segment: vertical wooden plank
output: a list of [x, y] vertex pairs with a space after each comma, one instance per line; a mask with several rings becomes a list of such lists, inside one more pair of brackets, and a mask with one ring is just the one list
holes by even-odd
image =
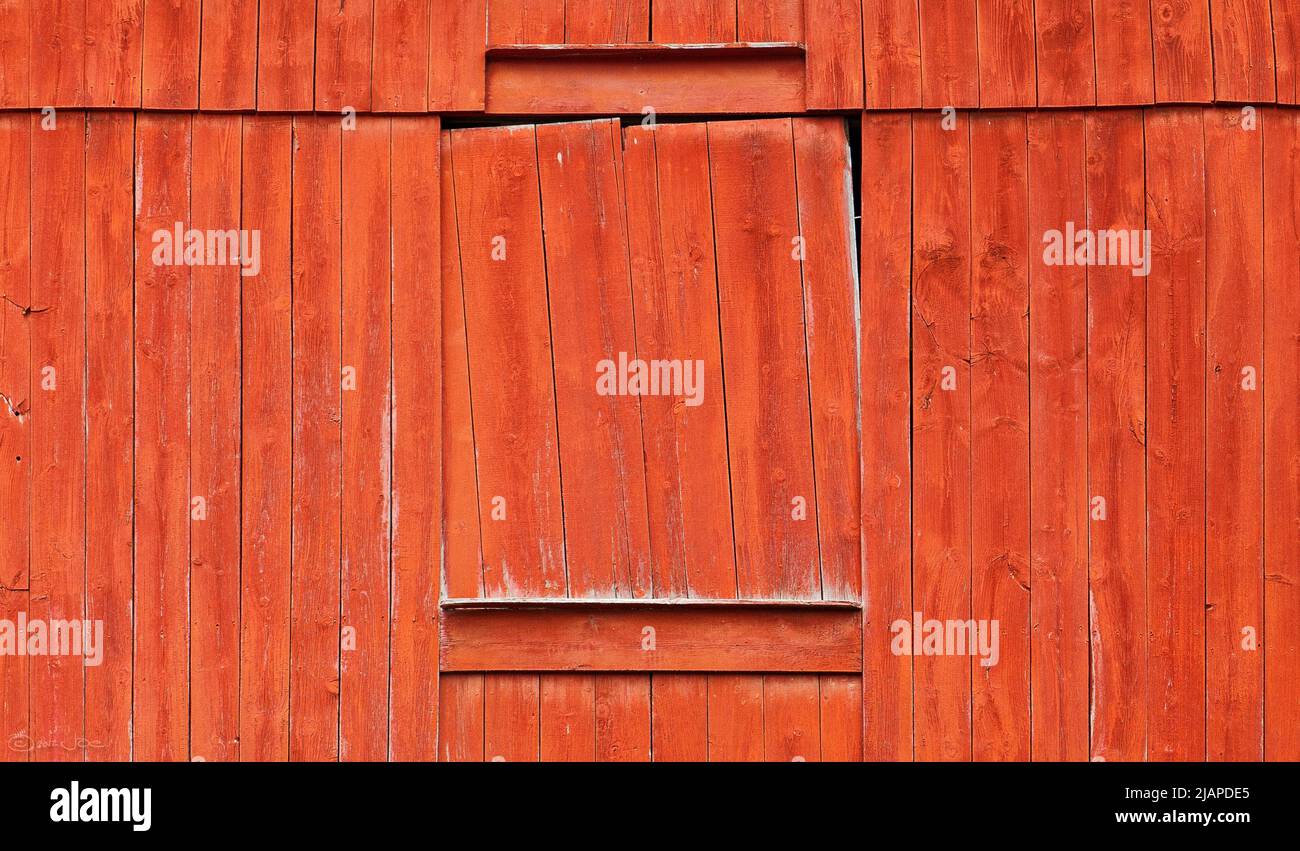
[[452, 173], [451, 134], [445, 131], [440, 134], [441, 291], [442, 389], [442, 457], [443, 543], [441, 583], [443, 596], [453, 598], [483, 597], [483, 565], [474, 436], [457, 218]]
[[911, 657], [892, 652], [893, 625], [899, 620], [910, 623], [912, 616], [911, 294], [912, 226], [912, 117], [907, 114], [865, 114], [862, 123], [861, 364], [862, 421], [880, 425], [863, 428], [861, 511], [863, 534], [864, 587], [863, 682], [864, 757], [874, 760], [908, 760], [913, 754], [913, 685]]
[[[191, 269], [190, 434], [191, 500], [200, 499], [190, 515], [190, 726], [192, 755], [211, 762], [238, 759], [240, 554], [240, 303], [241, 271], [238, 265], [201, 265]], [[193, 161], [190, 227], [223, 233], [240, 229], [241, 118], [237, 116], [195, 115], [192, 124]]]
[[819, 677], [815, 675], [797, 674], [793, 675], [767, 675], [763, 677], [763, 722], [764, 760], [771, 762], [812, 762], [821, 760], [821, 746]]
[[432, 14], [429, 67], [428, 106], [430, 110], [483, 110], [485, 101], [485, 49], [487, 34], [486, 0], [462, 0]]
[[437, 117], [392, 119], [392, 360], [393, 364], [392, 463], [392, 614], [390, 759], [430, 761], [436, 756], [439, 589], [439, 569], [441, 550], [441, 382], [440, 300], [431, 292], [439, 289], [440, 123]]
[[260, 235], [260, 274], [243, 278], [242, 473], [240, 759], [285, 761], [289, 755], [290, 609], [292, 549], [292, 306], [291, 225], [292, 203], [292, 120], [281, 116], [251, 116], [243, 119], [242, 228]]
[[[1264, 591], [1265, 701], [1265, 760], [1300, 760], [1300, 638], [1293, 626], [1300, 621], [1300, 474], [1300, 398], [1294, 390], [1300, 383], [1300, 301], [1293, 288], [1295, 271], [1300, 264], [1300, 228], [1294, 215], [1268, 215], [1265, 220], [1265, 458], [1265, 587]], [[1281, 109], [1264, 116], [1264, 210], [1288, 209], [1300, 195], [1300, 115]]]
[[[373, 106], [377, 111], [418, 112], [426, 110], [429, 73], [431, 3], [426, 0], [376, 0], [374, 11], [373, 84]], [[445, 14], [443, 4], [438, 4], [437, 15]]]
[[455, 674], [440, 677], [439, 717], [437, 729], [438, 737], [438, 760], [446, 762], [457, 761], [483, 762], [485, 724], [484, 687], [485, 676], [481, 674]]
[[488, 45], [509, 44], [564, 44], [565, 20], [564, 0], [490, 0], [487, 5], [487, 41]]
[[[816, 499], [809, 417], [807, 355], [803, 327], [803, 296], [797, 247], [798, 225], [791, 124], [788, 120], [717, 122], [708, 125], [712, 188], [715, 206], [715, 230], [739, 597], [817, 598], [821, 594], [816, 521]], [[782, 478], [762, 472], [774, 468], [784, 472]], [[798, 511], [800, 498], [807, 511]]]
[[977, 9], [980, 106], [984, 108], [1017, 107], [1034, 108], [1037, 104], [1034, 6], [1032, 0], [978, 0]]
[[27, 589], [29, 580], [30, 530], [32, 507], [31, 408], [34, 385], [30, 365], [32, 304], [30, 299], [31, 151], [34, 128], [28, 114], [16, 112], [0, 115], [0, 295], [0, 402], [0, 506], [9, 529], [0, 539], [0, 588]]
[[1200, 109], [1168, 109], [1146, 115], [1147, 215], [1152, 243], [1147, 323], [1148, 627], [1151, 643], [1148, 655], [1149, 757], [1161, 760], [1203, 760], [1205, 756], [1205, 460], [1206, 370], [1205, 335], [1205, 157]]
[[1089, 755], [1088, 419], [1088, 273], [1086, 267], [1044, 263], [1044, 237], [1069, 225], [1087, 226], [1088, 208], [1084, 116], [1080, 113], [1038, 113], [1028, 118], [1030, 325], [1030, 584], [1032, 725], [1031, 757], [1039, 761], [1085, 761]]
[[539, 757], [542, 762], [591, 762], [595, 760], [596, 734], [596, 707], [595, 700], [597, 674], [542, 674], [540, 678], [539, 728], [540, 732]]
[[1155, 96], [1157, 103], [1209, 102], [1214, 98], [1213, 64], [1210, 33], [1210, 0], [1152, 0], [1152, 14]]
[[860, 0], [805, 0], [804, 7], [806, 42], [806, 81], [805, 94], [808, 109], [859, 109], [864, 103], [862, 45], [862, 16]]
[[132, 731], [132, 758], [148, 761], [189, 759], [187, 677], [188, 651], [189, 495], [189, 372], [190, 270], [187, 266], [155, 263], [169, 258], [159, 252], [162, 236], [188, 220], [191, 178], [190, 117], [141, 114], [136, 123], [135, 338], [135, 423], [134, 552], [136, 565], [150, 565], [149, 570], [136, 570], [132, 611], [135, 632]]
[[30, 31], [29, 101], [32, 106], [77, 107], [85, 104], [84, 38], [87, 0], [53, 0], [43, 4], [32, 2], [28, 9], [28, 24]]
[[[540, 209], [530, 202], [520, 207], [520, 200], [539, 197], [533, 128], [524, 127], [452, 132], [452, 162], [465, 305], [486, 594], [490, 596], [565, 596], [566, 585], [554, 395]], [[489, 182], [480, 177], [489, 170], [499, 178]]]
[[176, 109], [193, 110], [198, 108], [201, 16], [201, 4], [182, 0], [146, 0], [142, 17], [142, 106], [146, 109]]
[[[29, 761], [32, 749], [32, 739], [29, 721], [29, 669], [31, 656], [6, 655], [0, 658], [0, 762], [14, 762]], [[29, 593], [25, 590], [16, 591], [0, 587], [0, 617], [12, 622], [28, 610]], [[22, 116], [25, 125], [27, 116]]]
[[[1263, 272], [1263, 133], [1257, 128], [1243, 129], [1241, 111], [1229, 109], [1205, 111], [1206, 169], [1207, 346], [1206, 489], [1206, 623], [1207, 757], [1216, 760], [1263, 760], [1263, 654], [1257, 649], [1263, 612], [1263, 397], [1259, 384], [1264, 355]], [[1249, 644], [1250, 630], [1256, 638], [1254, 649]]]
[[1284, 3], [1271, 3], [1273, 37], [1275, 56], [1275, 71], [1278, 103], [1293, 104], [1300, 102], [1300, 8]]
[[652, 675], [651, 689], [652, 729], [652, 754], [655, 762], [705, 762], [708, 757], [708, 676], [696, 674], [656, 674]]
[[667, 3], [653, 3], [653, 41], [662, 44], [725, 43], [736, 41], [736, 6], [734, 0], [678, 0]]
[[[1039, 106], [1071, 106], [1092, 105], [1096, 100], [1096, 73], [1094, 59], [1094, 44], [1093, 3], [1088, 0], [1035, 0], [1035, 21], [1037, 37], [1038, 101]], [[1108, 0], [1095, 0], [1100, 4]]]
[[26, 108], [29, 104], [31, 55], [31, 0], [0, 0], [0, 109]]
[[[971, 616], [970, 345], [970, 169], [968, 120], [959, 116], [954, 130], [943, 130], [938, 116], [914, 122], [913, 371], [914, 510], [914, 607], [921, 619], [964, 620]], [[913, 657], [915, 684], [915, 757], [924, 760], [968, 760], [971, 756], [971, 663], [967, 656], [924, 655]]]
[[861, 576], [859, 510], [860, 475], [857, 352], [859, 314], [852, 175], [845, 121], [840, 118], [800, 118], [793, 121], [799, 228], [802, 235], [805, 331], [809, 373], [822, 590], [825, 599], [856, 600], [861, 599]]
[[703, 364], [700, 404], [692, 405], [672, 396], [648, 396], [641, 398], [654, 594], [661, 597], [735, 597], [736, 585], [719, 331], [706, 128], [698, 123], [626, 128], [624, 158], [637, 350], [643, 359], [688, 359]]
[[1095, 61], [1096, 103], [1100, 106], [1152, 104], [1154, 96], [1153, 64], [1151, 30], [1151, 10], [1148, 4], [1131, 0], [1093, 0], [1093, 30]]
[[339, 111], [350, 107], [359, 112], [369, 111], [373, 105], [371, 84], [373, 40], [373, 0], [338, 0], [317, 5], [315, 57], [315, 108], [319, 111]]
[[484, 718], [483, 727], [484, 735], [483, 756], [488, 762], [535, 762], [539, 760], [539, 723], [540, 701], [539, 676], [535, 674], [503, 673], [484, 674]]
[[89, 555], [86, 573], [86, 618], [104, 623], [103, 663], [86, 669], [86, 739], [88, 760], [125, 761], [131, 757], [133, 539], [133, 335], [125, 330], [133, 327], [134, 167], [135, 116], [128, 113], [94, 113], [88, 116], [86, 143], [87, 297], [86, 432], [87, 436], [86, 547]]
[[614, 370], [638, 357], [629, 280], [627, 236], [621, 175], [621, 138], [618, 120], [541, 125], [537, 129], [537, 155], [548, 286], [565, 533], [570, 597], [645, 597], [651, 593], [650, 556], [639, 397], [607, 392], [598, 378], [607, 363]]
[[97, 4], [85, 16], [86, 31], [84, 65], [87, 106], [139, 107], [141, 103], [141, 86], [143, 29], [142, 22], [144, 0], [108, 0]]
[[601, 762], [647, 762], [651, 760], [651, 740], [650, 673], [630, 674], [603, 674], [595, 678], [595, 759]]
[[921, 63], [918, 0], [862, 0], [863, 24], [863, 42], [866, 105], [872, 109], [917, 108], [921, 107]]
[[863, 758], [863, 708], [862, 679], [855, 675], [836, 675], [822, 674], [820, 678], [820, 704], [821, 760], [829, 762], [860, 762]]
[[[1147, 629], [1145, 448], [1146, 442], [1146, 282], [1133, 276], [1131, 268], [1123, 266], [1095, 266], [1088, 269], [1088, 438], [1090, 659], [1092, 673], [1090, 732], [1091, 759], [1098, 761], [1137, 761], [1146, 757], [1147, 705], [1146, 641], [1141, 639]], [[1088, 227], [1091, 231], [1139, 231], [1145, 229], [1142, 114], [1138, 112], [1099, 112], [1086, 115]]]
[[[85, 610], [85, 403], [85, 113], [64, 112], [55, 129], [41, 130], [41, 115], [32, 114], [31, 245], [31, 301], [43, 312], [31, 315], [31, 460], [33, 468], [33, 493], [41, 495], [32, 512], [29, 619], [45, 621], [53, 639], [54, 621], [82, 621]], [[31, 728], [35, 741], [34, 760], [83, 760], [84, 756], [84, 671], [89, 657], [50, 654], [31, 662]], [[185, 690], [184, 668], [178, 678], [169, 677], [167, 687]]]
[[650, 19], [650, 0], [564, 0], [565, 42], [572, 44], [623, 44], [649, 41]]
[[1273, 102], [1276, 98], [1276, 77], [1274, 67], [1274, 48], [1273, 17], [1270, 0], [1211, 0], [1210, 14], [1214, 77], [1214, 100], [1220, 101]]
[[800, 42], [804, 40], [803, 0], [737, 0], [737, 40], [743, 42]]
[[979, 88], [976, 5], [972, 0], [935, 0], [920, 4], [920, 50], [921, 54], [922, 106], [926, 108], [940, 108], [948, 106], [960, 108], [976, 108], [980, 106], [980, 92]]
[[338, 759], [340, 666], [340, 594], [343, 481], [342, 460], [341, 272], [342, 264], [342, 131], [337, 118], [323, 116], [294, 118], [293, 188], [292, 413], [292, 555], [290, 631], [289, 758], [296, 760], [334, 760]]
[[310, 111], [314, 103], [314, 65], [316, 6], [314, 0], [260, 0], [258, 7], [257, 74], [257, 107], [269, 111]]
[[970, 661], [973, 693], [972, 748], [976, 760], [1025, 761], [1030, 755], [1030, 400], [1028, 349], [1029, 330], [1027, 125], [1024, 115], [979, 115], [971, 120], [971, 163], [994, 165], [973, 168], [971, 194], [972, 291], [971, 296], [971, 487], [980, 497], [972, 500], [972, 617], [981, 629], [998, 623], [997, 657], [973, 655]]
[[258, 3], [254, 0], [231, 0], [220, 4], [207, 3], [202, 6], [199, 72], [199, 106], [205, 110], [255, 109], [258, 38]]
[[368, 761], [386, 758], [388, 745], [388, 677], [391, 562], [390, 558], [392, 401], [391, 298], [391, 221], [390, 120], [368, 117], [344, 135], [342, 147], [342, 246], [342, 363], [344, 374], [342, 397], [343, 482], [342, 515], [342, 629], [340, 759]]
[[763, 760], [764, 747], [763, 736], [763, 676], [754, 674], [708, 675], [708, 759], [712, 762], [755, 762]]

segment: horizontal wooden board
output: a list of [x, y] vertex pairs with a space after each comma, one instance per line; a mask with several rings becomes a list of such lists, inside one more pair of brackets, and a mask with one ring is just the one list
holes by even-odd
[[548, 605], [444, 610], [441, 622], [441, 670], [452, 672], [487, 671], [603, 671], [794, 672], [847, 673], [861, 670], [861, 616], [854, 608], [809, 606], [798, 609], [738, 606], [712, 607], [573, 605]]
[[728, 55], [725, 59], [700, 57], [693, 51], [666, 50], [652, 58], [626, 58], [622, 56], [552, 57], [489, 57], [486, 74], [486, 112], [500, 114], [642, 114], [647, 107], [658, 113], [705, 113], [722, 111], [761, 114], [774, 114], [803, 111], [805, 104], [804, 60], [798, 53]]

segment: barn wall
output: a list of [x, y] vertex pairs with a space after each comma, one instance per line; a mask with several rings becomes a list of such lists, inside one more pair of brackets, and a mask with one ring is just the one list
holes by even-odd
[[[0, 620], [102, 620], [102, 664], [0, 651], [0, 760], [848, 759], [919, 760], [1243, 760], [1300, 758], [1300, 302], [1292, 286], [1299, 265], [1300, 117], [1295, 112], [1300, 13], [1280, 2], [1096, 3], [880, 0], [547, 2], [177, 3], [0, 1]], [[746, 115], [851, 121], [858, 221], [860, 481], [819, 469], [838, 533], [860, 534], [862, 568], [796, 593], [754, 594], [787, 609], [675, 609], [681, 598], [747, 597], [659, 576], [621, 596], [659, 598], [660, 647], [648, 663], [611, 640], [641, 642], [640, 610], [595, 608], [543, 619], [544, 653], [514, 638], [529, 609], [479, 614], [439, 606], [494, 595], [464, 519], [480, 511], [475, 427], [460, 415], [486, 387], [462, 381], [473, 345], [461, 239], [495, 234], [523, 209], [511, 201], [484, 222], [449, 215], [500, 158], [457, 172], [454, 137], [511, 130], [444, 130], [444, 124], [528, 125], [618, 114], [636, 119], [587, 125], [626, 139], [669, 136], [639, 122], [645, 110], [727, 134]], [[1000, 660], [898, 654], [896, 624], [914, 617], [999, 622]], [[258, 273], [155, 259], [156, 233], [185, 229], [259, 232]], [[1150, 232], [1149, 275], [1125, 265], [1045, 260], [1044, 235], [1056, 231]], [[730, 214], [751, 234], [762, 212], [738, 203]], [[623, 274], [644, 272], [651, 260], [628, 254]], [[638, 180], [635, 161], [610, 180]], [[609, 479], [593, 462], [590, 487]]]

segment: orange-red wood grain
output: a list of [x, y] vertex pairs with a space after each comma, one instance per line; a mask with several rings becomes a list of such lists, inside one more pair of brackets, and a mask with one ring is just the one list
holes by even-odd
[[246, 116], [243, 127], [242, 229], [261, 231], [260, 274], [242, 279], [242, 450], [241, 607], [239, 753], [241, 760], [285, 760], [289, 753], [290, 643], [292, 563], [292, 332], [291, 199], [292, 185], [292, 120], [281, 116]]
[[846, 124], [841, 118], [803, 119], [792, 124], [802, 257], [804, 311], [803, 324], [807, 353], [822, 597], [834, 600], [856, 600], [861, 598], [859, 503], [859, 416], [858, 365], [855, 361], [858, 316], [852, 174]]
[[[1088, 376], [1089, 606], [1091, 677], [1090, 759], [1109, 761], [1136, 761], [1147, 756], [1147, 642], [1133, 640], [1148, 629], [1146, 562], [1146, 438], [1147, 287], [1123, 266], [1088, 267]], [[1140, 112], [1091, 113], [1085, 117], [1087, 227], [1093, 230], [1143, 230], [1148, 226], [1144, 206], [1143, 129]]]
[[973, 759], [1024, 762], [1030, 754], [1030, 475], [1029, 292], [1029, 190], [1025, 116], [1010, 114], [972, 117], [970, 152], [972, 160], [971, 211], [972, 278], [971, 285], [971, 489], [972, 546], [971, 616], [979, 622], [998, 622], [998, 663], [986, 666], [980, 658], [971, 658]]
[[452, 153], [449, 133], [442, 133], [440, 138], [441, 292], [442, 387], [441, 428], [443, 474], [441, 484], [443, 546], [439, 582], [442, 595], [453, 598], [482, 597], [484, 577], [474, 430], [472, 421], [470, 379], [466, 333], [464, 294], [462, 284], [457, 211], [454, 194]]
[[1096, 103], [1100, 106], [1152, 103], [1155, 97], [1152, 44], [1152, 12], [1147, 3], [1130, 0], [1094, 0], [1092, 5], [1093, 39], [1096, 85]]
[[627, 128], [624, 132], [626, 200], [637, 350], [644, 359], [688, 359], [702, 364], [702, 404], [691, 407], [670, 396], [641, 398], [651, 552], [650, 568], [656, 597], [735, 597], [736, 584], [719, 327], [706, 130], [703, 126], [682, 124]]
[[316, 18], [315, 71], [315, 109], [322, 111], [340, 111], [350, 108], [358, 112], [370, 110], [372, 103], [372, 88], [374, 29], [374, 0], [339, 0], [317, 5]]
[[199, 105], [199, 91], [201, 36], [201, 4], [182, 0], [149, 0], [144, 4], [141, 19], [142, 38], [141, 105], [147, 109], [196, 109]]
[[[468, 349], [484, 570], [483, 585], [488, 596], [564, 596], [567, 590], [554, 386], [540, 210], [533, 201], [539, 193], [534, 132], [532, 127], [451, 132], [451, 156]], [[498, 176], [494, 181], [478, 179], [484, 172]]]
[[978, 58], [980, 106], [984, 108], [1033, 106], [1037, 104], [1035, 47], [1034, 4], [1025, 0], [983, 0], [977, 3]]
[[861, 414], [864, 425], [861, 436], [862, 469], [861, 508], [864, 610], [862, 690], [865, 757], [889, 761], [911, 759], [913, 751], [913, 672], [911, 658], [891, 652], [892, 623], [912, 618], [912, 490], [911, 353], [910, 326], [912, 271], [912, 115], [882, 115], [864, 115], [862, 127], [861, 312]]
[[342, 557], [339, 757], [344, 760], [371, 761], [387, 758], [388, 680], [390, 652], [392, 421], [392, 354], [390, 334], [384, 331], [392, 322], [392, 277], [390, 119], [366, 118], [344, 134], [342, 145], [342, 321], [341, 363], [344, 371], [341, 398], [342, 428]]
[[1259, 379], [1264, 358], [1264, 227], [1263, 132], [1245, 130], [1238, 110], [1208, 110], [1203, 114], [1206, 162], [1217, 164], [1206, 171], [1206, 446], [1205, 494], [1206, 508], [1205, 547], [1207, 758], [1213, 760], [1258, 760], [1264, 757], [1263, 653], [1257, 648], [1263, 612], [1264, 395]]
[[289, 718], [289, 758], [294, 760], [337, 759], [339, 741], [341, 532], [344, 483], [342, 464], [342, 229], [341, 125], [338, 119], [324, 116], [295, 118], [293, 164], [293, 409], [292, 522], [293, 568], [291, 580]]
[[[132, 758], [145, 761], [184, 760], [190, 757], [187, 695], [190, 492], [190, 267], [155, 264], [156, 231], [172, 231], [190, 219], [191, 168], [191, 118], [187, 115], [140, 115], [136, 121], [135, 322], [135, 387], [134, 564], [151, 566], [149, 570], [135, 570], [132, 618], [135, 635], [132, 728]], [[247, 507], [251, 495], [246, 477], [243, 501]]]
[[[1038, 72], [1038, 104], [1042, 106], [1077, 106], [1094, 104], [1096, 95], [1096, 74], [1094, 70], [1094, 4], [1086, 0], [1034, 0]], [[1105, 50], [1096, 59], [1098, 69], [1104, 65]]]
[[[804, 314], [800, 259], [804, 245], [799, 235], [792, 130], [788, 120], [715, 123], [709, 125], [710, 172], [714, 203], [715, 238], [736, 547], [738, 597], [813, 598], [821, 596], [817, 525], [818, 520], [809, 409], [807, 349], [802, 327]], [[780, 477], [762, 472], [773, 467], [781, 471]]]
[[545, 248], [551, 350], [555, 390], [569, 596], [578, 597], [645, 597], [651, 594], [650, 555], [640, 397], [605, 393], [598, 379], [602, 363], [616, 364], [637, 358], [622, 181], [621, 133], [617, 120], [537, 126], [536, 153]]
[[[1264, 546], [1265, 758], [1271, 760], [1300, 760], [1300, 638], [1293, 626], [1300, 618], [1300, 577], [1296, 576], [1300, 557], [1300, 397], [1293, 389], [1300, 383], [1300, 302], [1289, 282], [1300, 259], [1300, 230], [1295, 217], [1270, 215], [1265, 218], [1264, 310], [1267, 319], [1264, 342], [1265, 381], [1264, 444], [1267, 461], [1264, 470]], [[1264, 124], [1264, 210], [1278, 210], [1290, 205], [1300, 189], [1300, 117], [1287, 109], [1266, 113]]]
[[[85, 349], [86, 318], [84, 189], [85, 185], [85, 113], [62, 112], [54, 129], [40, 129], [40, 115], [32, 115], [30, 303], [42, 311], [29, 315], [32, 382], [30, 405], [33, 504], [31, 518], [29, 617], [47, 622], [53, 643], [54, 622], [83, 620], [87, 553], [85, 547]], [[84, 658], [51, 646], [51, 652], [31, 662], [31, 723], [35, 734], [32, 759], [81, 761], [84, 753]], [[184, 693], [185, 668], [168, 668], [164, 687]]]
[[103, 662], [85, 670], [85, 731], [87, 760], [121, 761], [131, 758], [133, 666], [133, 497], [134, 473], [133, 338], [122, 331], [134, 322], [133, 242], [135, 116], [127, 113], [91, 113], [87, 119], [86, 150], [86, 435], [87, 439], [86, 522], [86, 618], [104, 621]]
[[441, 374], [439, 331], [441, 326], [440, 301], [435, 294], [439, 273], [439, 228], [436, 222], [440, 203], [439, 123], [435, 120], [393, 118], [391, 151], [392, 191], [392, 525], [391, 652], [389, 726], [389, 754], [393, 760], [432, 760], [436, 754], [438, 677], [437, 632], [441, 547], [441, 385], [435, 378]]
[[1147, 286], [1147, 544], [1149, 757], [1174, 760], [1205, 759], [1206, 676], [1205, 671], [1205, 538], [1206, 379], [1205, 154], [1200, 109], [1177, 109], [1148, 114], [1146, 124], [1147, 219], [1151, 232], [1151, 275], [1144, 282]]
[[314, 81], [316, 5], [312, 0], [258, 0], [257, 105], [262, 110], [311, 110], [314, 103]]
[[0, 336], [0, 427], [0, 506], [11, 531], [0, 538], [0, 587], [24, 590], [28, 587], [32, 498], [31, 423], [30, 415], [32, 386], [30, 363], [31, 348], [30, 297], [31, 136], [33, 129], [29, 115], [17, 112], [0, 116], [0, 258]]
[[1085, 761], [1089, 755], [1090, 716], [1088, 512], [1088, 268], [1045, 264], [1043, 234], [1088, 221], [1084, 116], [1079, 113], [1038, 113], [1028, 117], [1029, 245], [1029, 338], [1030, 559], [1029, 563], [1030, 619], [1031, 757], [1036, 760]]
[[[923, 619], [964, 620], [971, 617], [971, 321], [970, 157], [969, 120], [960, 115], [953, 130], [942, 129], [938, 115], [914, 120], [913, 139], [914, 238], [912, 280], [913, 376], [912, 416], [914, 448], [913, 509], [914, 515], [913, 606]], [[912, 657], [915, 687], [915, 758], [922, 760], [967, 760], [971, 758], [971, 659], [965, 656], [931, 655]]]
[[[224, 265], [204, 265], [191, 269], [190, 432], [191, 498], [203, 501], [190, 515], [190, 727], [192, 755], [208, 761], [234, 760], [238, 758], [240, 574], [240, 415], [241, 361], [240, 267]], [[240, 182], [242, 151], [242, 117], [201, 114], [192, 120], [191, 225], [197, 229], [223, 231], [238, 229], [240, 220]]]
[[198, 75], [200, 108], [205, 110], [254, 109], [257, 100], [256, 81], [258, 57], [258, 26], [259, 10], [257, 0], [228, 0], [228, 2], [204, 4], [202, 8], [200, 51]]

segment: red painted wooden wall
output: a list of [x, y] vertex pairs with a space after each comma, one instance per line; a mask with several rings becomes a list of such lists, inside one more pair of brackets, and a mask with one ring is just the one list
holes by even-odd
[[[1300, 724], [1300, 301], [1295, 294], [1300, 117], [1293, 111], [1300, 16], [1277, 0], [1170, 3], [865, 0], [544, 0], [214, 3], [120, 0], [97, 6], [0, 0], [0, 655], [0, 758], [15, 760], [843, 759], [1240, 760], [1300, 758]], [[595, 393], [596, 363], [622, 354], [700, 360], [703, 401]], [[1044, 234], [1063, 229], [1150, 232], [1150, 270], [1044, 262]], [[999, 657], [898, 655], [895, 624], [920, 617], [999, 623]], [[182, 227], [259, 234], [258, 268], [155, 262], [156, 233]], [[5, 650], [4, 626], [23, 621], [103, 621], [102, 662]]]

